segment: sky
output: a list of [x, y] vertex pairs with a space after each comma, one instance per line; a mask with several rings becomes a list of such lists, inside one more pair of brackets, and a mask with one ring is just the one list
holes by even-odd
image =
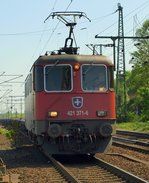
[[[20, 100], [17, 96], [21, 96], [24, 95], [24, 81], [33, 63], [40, 55], [44, 55], [46, 51], [57, 50], [64, 45], [65, 38], [68, 37], [68, 33], [69, 29], [61, 22], [56, 18], [52, 19], [51, 16], [44, 24], [44, 20], [53, 12], [62, 11], [79, 11], [84, 12], [91, 21], [90, 23], [87, 18], [83, 18], [77, 19], [77, 25], [74, 29], [74, 32], [77, 45], [80, 49], [80, 54], [92, 54], [91, 50], [85, 44], [108, 44], [112, 43], [110, 39], [95, 39], [95, 35], [106, 36], [116, 36], [118, 33], [118, 12], [116, 11], [118, 8], [117, 4], [120, 3], [123, 8], [124, 26], [124, 36], [134, 36], [136, 29], [140, 28], [145, 20], [149, 18], [149, 0], [108, 0], [100, 1], [102, 0], [28, 0], [0, 0], [0, 67], [0, 101], [6, 108], [6, 101], [10, 100], [10, 96], [16, 96], [15, 101]], [[126, 70], [132, 69], [129, 61], [131, 58], [131, 54], [135, 49], [133, 40], [125, 40], [126, 62]], [[103, 54], [112, 58], [112, 48], [103, 48]], [[0, 111], [3, 110], [1, 106]]]

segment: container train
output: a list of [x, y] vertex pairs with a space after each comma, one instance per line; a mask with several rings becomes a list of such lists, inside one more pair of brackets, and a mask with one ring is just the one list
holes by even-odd
[[76, 54], [75, 48], [65, 46], [65, 47], [56, 53], [40, 56], [34, 63], [25, 81], [25, 125], [28, 132], [36, 144], [46, 149], [51, 154], [92, 154], [105, 152], [111, 143], [111, 138], [115, 121], [115, 99], [113, 69], [113, 65], [110, 59], [106, 56], [94, 55], [84, 55]]

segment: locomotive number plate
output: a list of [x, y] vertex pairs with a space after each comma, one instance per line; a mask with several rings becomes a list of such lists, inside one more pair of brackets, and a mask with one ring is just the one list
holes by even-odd
[[88, 110], [85, 111], [79, 110], [74, 111], [76, 110], [70, 110], [72, 111], [67, 111], [67, 115], [70, 116], [88, 116]]

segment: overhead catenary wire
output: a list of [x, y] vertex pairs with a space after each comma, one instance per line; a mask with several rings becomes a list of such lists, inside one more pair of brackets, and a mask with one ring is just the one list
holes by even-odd
[[[52, 29], [46, 29], [44, 28], [43, 30], [39, 30], [31, 31], [24, 32], [8, 33], [0, 33], [0, 36], [17, 36], [35, 34], [43, 33], [47, 32], [51, 30], [52, 32]], [[147, 1], [144, 3], [140, 6], [139, 6], [133, 10], [125, 16], [123, 17], [125, 18], [130, 15], [137, 10], [140, 9], [137, 13], [142, 12], [142, 10], [143, 10], [149, 6], [149, 2], [149, 1]], [[115, 14], [115, 12], [111, 12], [113, 13], [110, 13], [100, 17], [98, 17], [91, 19], [92, 23], [95, 21], [108, 17], [114, 14]], [[116, 20], [115, 22], [100, 32], [98, 33], [100, 34], [104, 32], [110, 28], [118, 22]], [[52, 11], [54, 11], [57, 1], [58, 0], [55, 0], [54, 5], [51, 9], [50, 13]], [[73, 0], [71, 0], [71, 1], [67, 7], [65, 11], [67, 11], [67, 10], [71, 4]], [[86, 23], [86, 21], [82, 22], [79, 24], [83, 23]], [[142, 6], [146, 6], [144, 7], [142, 9]], [[147, 14], [146, 17], [148, 16]], [[146, 5], [147, 3], [148, 5]]]
[[[44, 51], [52, 37], [58, 26], [60, 22], [60, 19], [58, 22], [52, 31], [52, 32], [49, 37], [49, 38], [46, 42], [43, 48], [44, 49], [42, 49], [40, 54]], [[72, 4], [73, 0], [71, 0], [67, 7], [66, 7], [65, 11], [67, 11], [71, 4]]]
[[[138, 10], [140, 10], [136, 13], [138, 13], [142, 11], [149, 6], [149, 1], [146, 1], [146, 2], [136, 8], [130, 12], [126, 15], [125, 14], [124, 19], [126, 19], [128, 17], [133, 13]], [[115, 22], [97, 34], [102, 34], [103, 33], [107, 30], [115, 25], [117, 25], [118, 20], [117, 22], [116, 20]], [[112, 31], [113, 33], [117, 28], [117, 27]], [[129, 17], [127, 21], [131, 20], [129, 19]], [[110, 33], [111, 35], [111, 30]], [[125, 22], [126, 24], [126, 21]]]
[[[40, 48], [39, 55], [44, 51], [57, 29], [61, 29], [64, 27], [55, 26], [54, 28], [56, 29], [49, 28], [51, 29], [46, 29], [47, 25], [44, 24], [44, 29], [42, 30], [32, 31], [24, 32], [12, 33], [0, 34], [0, 36], [20, 36], [37, 35], [41, 35], [38, 42], [34, 52], [31, 58], [31, 60], [32, 60], [37, 52], [37, 51], [41, 45], [40, 43], [43, 41], [43, 37], [47, 32], [51, 31], [49, 38], [41, 49]], [[124, 17], [125, 19], [131, 15], [135, 12], [136, 12], [136, 14], [141, 12], [149, 6], [149, 1], [146, 1], [139, 6], [130, 12], [125, 16]], [[103, 16], [91, 19], [92, 21], [91, 25], [92, 23], [92, 26], [94, 22], [101, 19], [103, 20], [103, 19], [111, 16], [115, 13], [113, 12], [108, 14], [107, 14]], [[100, 32], [101, 34], [106, 32], [106, 31], [110, 30], [110, 34], [115, 31], [113, 29], [111, 32], [111, 28], [113, 25], [113, 24], [109, 26], [101, 32]], [[58, 0], [55, 0], [52, 9], [51, 7], [51, 11], [54, 11], [56, 6], [58, 2]], [[66, 9], [67, 12], [67, 10], [70, 6], [73, 1], [70, 1]], [[77, 24], [80, 24], [85, 23], [85, 21], [83, 22]], [[114, 25], [116, 25], [117, 21], [116, 21]], [[90, 25], [86, 28], [90, 27]], [[127, 36], [127, 33], [126, 34]]]
[[[44, 23], [44, 28], [41, 35], [36, 47], [34, 52], [31, 58], [31, 61], [33, 59], [36, 53], [37, 49], [38, 49], [44, 35], [45, 31], [47, 27], [46, 23], [45, 25]], [[53, 7], [52, 7], [51, 11], [54, 11], [57, 1], [58, 0], [55, 0], [54, 3]]]
[[[149, 1], [147, 1], [140, 6], [136, 8], [126, 15], [124, 17], [125, 19], [131, 15], [132, 13], [136, 11], [139, 13], [143, 11], [143, 10], [149, 6]], [[111, 30], [110, 28], [117, 24], [117, 21], [114, 22], [114, 23], [99, 33], [99, 34], [103, 34], [105, 31], [110, 30], [110, 33], [109, 33], [111, 36], [111, 32], [115, 33], [114, 32], [118, 29], [116, 28], [112, 31]], [[132, 29], [128, 31], [124, 34], [127, 35], [134, 30]], [[143, 21], [140, 21], [140, 24], [145, 20], [147, 16], [144, 16], [146, 17], [141, 20]], [[130, 18], [128, 18], [129, 19], [124, 21], [126, 22], [130, 21]], [[125, 53], [131, 50], [129, 49], [127, 49]], [[128, 41], [131, 42], [133, 45], [133, 42], [132, 41]], [[126, 43], [125, 46], [127, 47]], [[107, 41], [106, 39], [105, 43]], [[112, 55], [111, 53], [110, 56]], [[138, 10], [139, 10], [138, 12], [137, 10]]]

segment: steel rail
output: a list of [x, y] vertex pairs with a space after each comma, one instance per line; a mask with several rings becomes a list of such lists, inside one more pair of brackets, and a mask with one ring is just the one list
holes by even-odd
[[103, 167], [111, 172], [116, 175], [120, 177], [124, 180], [129, 181], [127, 182], [142, 183], [148, 183], [148, 181], [142, 179], [124, 170], [122, 170], [122, 169], [108, 163], [100, 159], [95, 157], [96, 161], [98, 162], [100, 166], [104, 166]]
[[148, 154], [149, 154], [149, 148], [145, 147], [138, 146], [140, 147], [132, 145], [120, 142], [114, 141], [112, 141], [112, 145], [119, 146], [119, 147], [128, 148], [136, 151], [141, 152]]
[[119, 156], [127, 159], [135, 162], [142, 163], [148, 166], [149, 166], [149, 162], [142, 160], [141, 160], [137, 158], [135, 158], [131, 156], [125, 154], [117, 153], [106, 153], [106, 155], [117, 156]]
[[[91, 160], [95, 161], [95, 164], [107, 170], [114, 175], [122, 179], [122, 181], [130, 182], [141, 183], [147, 183], [147, 181], [140, 178], [130, 173], [115, 166], [104, 161], [100, 159], [95, 157], [91, 157]], [[51, 161], [55, 164], [56, 162], [56, 167], [61, 171], [63, 171], [64, 169], [63, 175], [68, 174], [68, 178], [70, 176], [68, 172], [68, 168], [64, 167], [61, 163], [57, 161], [52, 157], [50, 157]], [[74, 178], [72, 180], [68, 179], [72, 182], [76, 182], [76, 183], [78, 182], [79, 183], [84, 181], [81, 179], [83, 181], [77, 180], [72, 174], [70, 175]]]
[[140, 138], [149, 139], [149, 133], [140, 132], [130, 131], [120, 130], [116, 130], [116, 134], [123, 135], [127, 135], [136, 137]]
[[130, 144], [141, 145], [139, 146], [149, 147], [149, 143], [147, 142], [143, 142], [138, 140], [130, 139], [122, 137], [113, 136], [112, 139], [115, 141], [121, 142], [125, 142]]
[[65, 178], [68, 182], [75, 183], [82, 183], [76, 178], [75, 177], [71, 172], [70, 174], [70, 171], [63, 166], [59, 161], [57, 161], [50, 155], [45, 152], [43, 152], [45, 156], [49, 159], [50, 159], [51, 162], [54, 166]]
[[[140, 178], [126, 171], [119, 168], [104, 161], [96, 157], [91, 157], [91, 160], [95, 161], [98, 166], [102, 167], [107, 170], [114, 175], [122, 179], [127, 182], [142, 183], [147, 183], [147, 181]], [[74, 175], [64, 166], [58, 161], [53, 158], [50, 154], [46, 152], [42, 149], [42, 151], [47, 158], [48, 156], [48, 158], [50, 161], [58, 171], [65, 179], [66, 180], [69, 182], [75, 183], [79, 183], [83, 181], [83, 180], [81, 181], [76, 178], [75, 175]]]

